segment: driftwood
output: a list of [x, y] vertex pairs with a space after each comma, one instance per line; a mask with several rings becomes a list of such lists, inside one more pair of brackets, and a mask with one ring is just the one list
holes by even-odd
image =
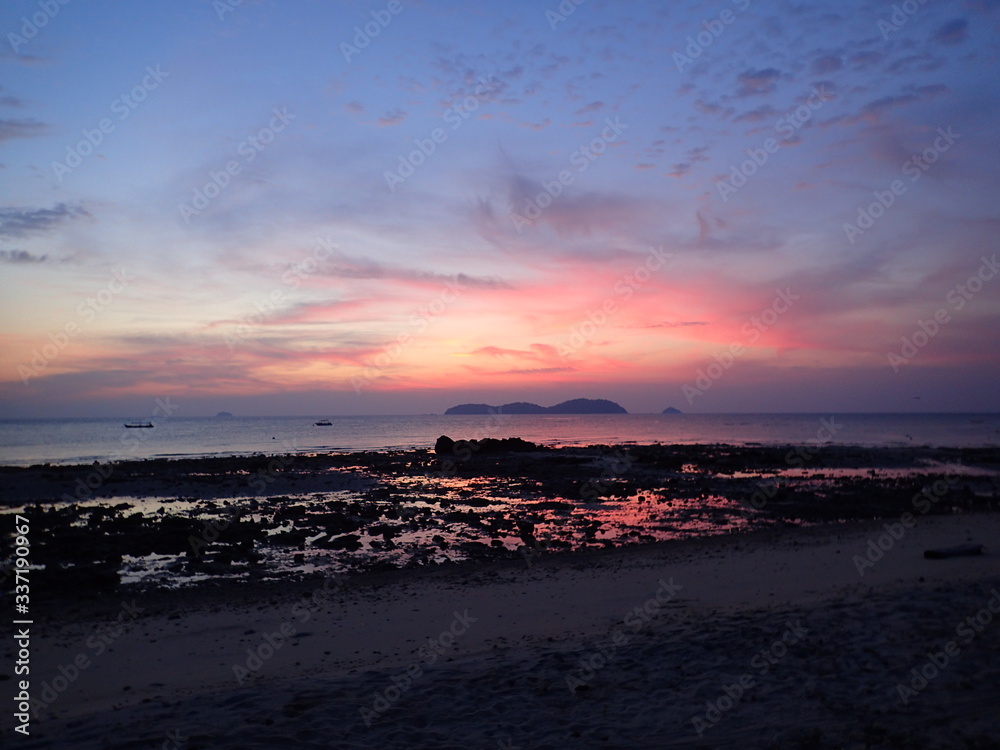
[[925, 550], [924, 557], [930, 559], [943, 559], [961, 556], [972, 556], [982, 554], [984, 548], [982, 544], [967, 544], [948, 548], [941, 548]]

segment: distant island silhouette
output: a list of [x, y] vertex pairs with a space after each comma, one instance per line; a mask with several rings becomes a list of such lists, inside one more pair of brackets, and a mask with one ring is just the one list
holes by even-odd
[[668, 407], [663, 410], [662, 414], [668, 415], [683, 414], [680, 410], [674, 407]]
[[452, 407], [445, 411], [444, 415], [485, 415], [498, 413], [507, 414], [628, 414], [626, 410], [618, 404], [610, 400], [578, 398], [566, 401], [550, 407], [544, 407], [530, 402], [514, 402], [498, 406], [494, 406], [486, 404], [463, 404]]

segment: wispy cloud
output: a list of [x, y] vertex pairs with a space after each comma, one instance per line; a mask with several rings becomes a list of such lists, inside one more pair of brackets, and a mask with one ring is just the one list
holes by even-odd
[[0, 263], [21, 264], [26, 264], [43, 263], [48, 259], [48, 255], [36, 255], [24, 250], [0, 250]]
[[961, 43], [967, 39], [968, 35], [967, 31], [968, 25], [968, 21], [963, 18], [958, 18], [950, 21], [939, 27], [933, 34], [932, 39], [939, 43], [947, 45], [956, 45]]
[[[23, 138], [32, 138], [46, 135], [50, 129], [48, 125], [33, 119], [0, 119], [0, 142]], [[4, 98], [3, 103], [9, 106], [19, 106], [20, 100], [9, 96]]]
[[378, 125], [382, 127], [398, 125], [404, 121], [407, 117], [407, 114], [404, 110], [396, 109], [389, 112], [377, 120]]
[[82, 218], [92, 218], [90, 213], [85, 209], [78, 206], [72, 208], [61, 202], [51, 209], [0, 208], [0, 238], [23, 238], [31, 235], [50, 231], [62, 224], [69, 221]]
[[759, 70], [749, 70], [736, 76], [739, 86], [736, 96], [748, 96], [769, 94], [775, 90], [782, 77], [781, 72], [773, 67]]
[[503, 289], [511, 288], [508, 283], [498, 277], [479, 277], [460, 272], [452, 274], [385, 264], [370, 258], [352, 256], [342, 253], [336, 253], [315, 275], [319, 277], [348, 279], [353, 280], [374, 280], [393, 281], [423, 287], [436, 287], [450, 283], [460, 288]]

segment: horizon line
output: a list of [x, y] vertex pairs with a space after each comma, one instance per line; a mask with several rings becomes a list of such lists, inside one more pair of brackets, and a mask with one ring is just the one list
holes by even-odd
[[[217, 414], [183, 415], [155, 418], [162, 422], [177, 419], [307, 419], [324, 418], [328, 419], [378, 417], [444, 417], [451, 418], [492, 416], [519, 417], [565, 417], [569, 416], [592, 417], [649, 416], [802, 416], [814, 415], [858, 416], [977, 415], [1000, 416], [1000, 410], [972, 411], [968, 410], [954, 411], [842, 411], [827, 410], [823, 411], [791, 411], [785, 412], [753, 411], [683, 412], [665, 415], [662, 411], [614, 413], [549, 413], [529, 414], [507, 413], [497, 411], [486, 414], [406, 413], [380, 414], [338, 414], [320, 413], [267, 415], [257, 414], [233, 414], [221, 417]], [[108, 420], [138, 420], [154, 421], [153, 418], [128, 415], [98, 416], [97, 415], [64, 417], [14, 417], [0, 416], [0, 422], [25, 421], [57, 421], [79, 419]]]

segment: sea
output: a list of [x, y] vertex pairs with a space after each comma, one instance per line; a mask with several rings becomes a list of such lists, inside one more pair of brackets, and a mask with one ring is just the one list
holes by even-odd
[[[697, 444], [774, 445], [821, 443], [869, 446], [994, 447], [1000, 446], [1000, 414], [701, 414], [414, 416], [161, 417], [152, 419], [153, 428], [125, 428], [128, 418], [0, 419], [0, 465], [79, 464], [133, 459], [329, 452], [383, 451], [431, 448], [440, 434], [462, 439], [519, 437], [546, 446], [634, 444]], [[329, 427], [315, 424], [321, 421], [330, 421]]]

